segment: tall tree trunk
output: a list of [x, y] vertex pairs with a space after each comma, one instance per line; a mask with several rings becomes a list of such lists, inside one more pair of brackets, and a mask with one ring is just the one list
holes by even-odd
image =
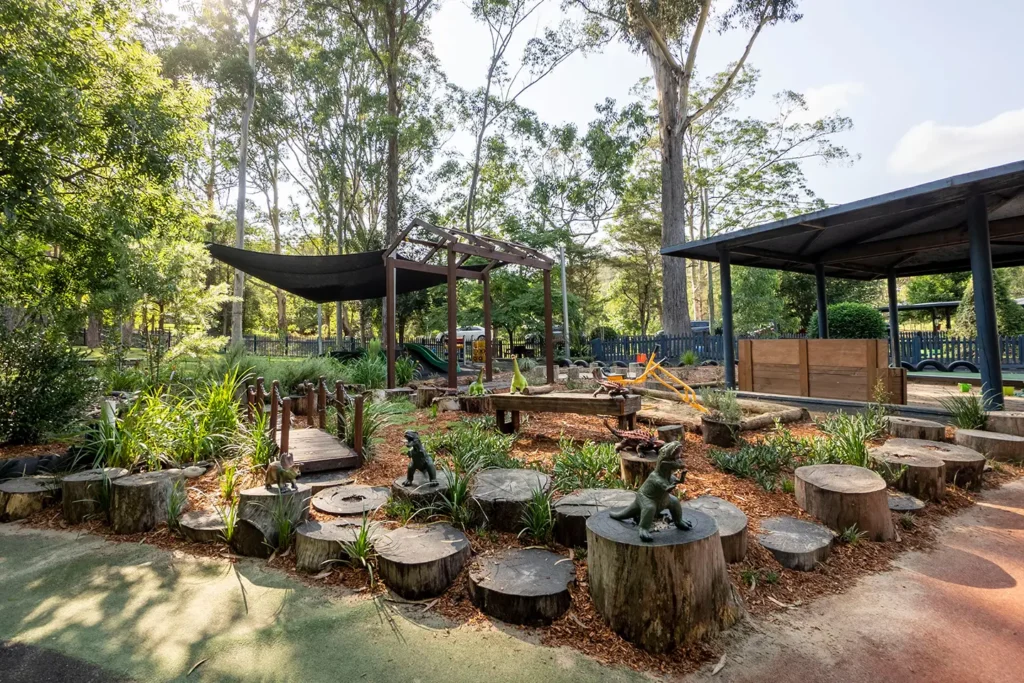
[[465, 232], [474, 233], [474, 215], [476, 192], [479, 179], [483, 143], [488, 121], [490, 93], [497, 61], [492, 58], [488, 71], [485, 88], [479, 129], [476, 141], [471, 179], [467, 200]]
[[101, 344], [100, 321], [99, 314], [95, 313], [90, 313], [88, 317], [88, 323], [85, 340], [88, 349], [98, 348]]

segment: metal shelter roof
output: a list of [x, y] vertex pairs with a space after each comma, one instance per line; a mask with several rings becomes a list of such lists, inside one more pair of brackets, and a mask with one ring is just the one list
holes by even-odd
[[816, 263], [822, 262], [826, 276], [865, 280], [883, 278], [891, 274], [905, 276], [970, 270], [965, 204], [968, 197], [977, 194], [984, 196], [988, 210], [993, 267], [1024, 265], [1024, 160], [1009, 164], [955, 176], [898, 191], [702, 240], [663, 248], [661, 254], [718, 262], [720, 250], [728, 251], [733, 264], [798, 272], [813, 273]]

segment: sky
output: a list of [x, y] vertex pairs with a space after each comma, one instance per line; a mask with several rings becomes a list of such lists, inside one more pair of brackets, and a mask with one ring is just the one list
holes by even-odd
[[[770, 116], [772, 94], [784, 90], [803, 92], [812, 114], [823, 115], [838, 111], [853, 119], [854, 129], [834, 140], [861, 158], [852, 165], [824, 166], [814, 161], [804, 167], [811, 189], [829, 204], [844, 203], [973, 170], [1024, 159], [1024, 51], [1019, 34], [1024, 22], [1024, 1], [1005, 0], [802, 0], [800, 22], [765, 28], [755, 45], [748, 62], [762, 72], [758, 93], [746, 114]], [[649, 62], [617, 42], [597, 54], [574, 56], [524, 96], [520, 103], [535, 110], [543, 121], [553, 123], [574, 122], [582, 126], [596, 117], [593, 106], [607, 97], [626, 102], [637, 80], [651, 75]], [[486, 29], [473, 21], [464, 0], [447, 0], [431, 20], [431, 39], [447, 78], [466, 89], [482, 85], [490, 49]], [[700, 73], [718, 72], [740, 55], [747, 36], [738, 30], [721, 36], [713, 33], [702, 42], [698, 62]], [[557, 20], [560, 11], [556, 0], [537, 16], [531, 31]]]

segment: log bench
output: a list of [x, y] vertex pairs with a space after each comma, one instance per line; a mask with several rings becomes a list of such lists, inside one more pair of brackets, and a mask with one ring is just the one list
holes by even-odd
[[[588, 394], [562, 393], [535, 395], [507, 394], [496, 394], [489, 397], [495, 415], [498, 428], [502, 433], [511, 434], [518, 430], [521, 422], [520, 412], [549, 413], [569, 413], [583, 415], [611, 416], [617, 418], [619, 429], [634, 429], [636, 424], [636, 414], [641, 410], [641, 396], [635, 395], [612, 397], [605, 395], [593, 396]], [[506, 422], [505, 413], [511, 413], [511, 422]]]

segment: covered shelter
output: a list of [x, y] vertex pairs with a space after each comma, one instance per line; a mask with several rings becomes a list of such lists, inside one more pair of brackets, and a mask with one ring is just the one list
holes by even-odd
[[718, 262], [720, 267], [726, 383], [735, 387], [733, 340], [731, 264], [815, 274], [820, 338], [828, 338], [826, 276], [863, 280], [886, 279], [888, 285], [891, 364], [900, 368], [896, 283], [897, 277], [965, 271], [972, 272], [978, 331], [977, 337], [983, 383], [990, 388], [985, 397], [989, 406], [1002, 408], [1002, 379], [993, 287], [993, 267], [1024, 265], [1024, 160], [932, 182], [886, 194], [706, 239], [662, 248], [663, 255]]

